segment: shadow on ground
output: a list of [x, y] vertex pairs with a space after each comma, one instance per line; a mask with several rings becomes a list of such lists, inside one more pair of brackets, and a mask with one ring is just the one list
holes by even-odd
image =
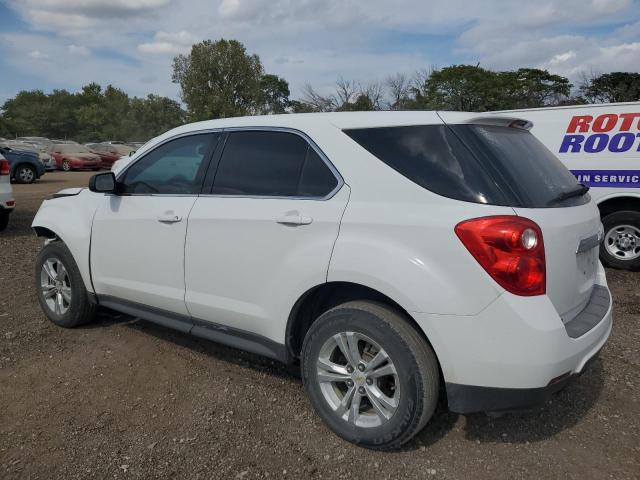
[[493, 418], [483, 414], [467, 415], [465, 429], [466, 438], [480, 442], [507, 443], [531, 443], [548, 439], [562, 431], [572, 427], [585, 417], [597, 402], [604, 387], [604, 372], [601, 360], [596, 358], [585, 373], [578, 377], [563, 390], [554, 395], [549, 401], [539, 408], [519, 413], [506, 414], [498, 418]]

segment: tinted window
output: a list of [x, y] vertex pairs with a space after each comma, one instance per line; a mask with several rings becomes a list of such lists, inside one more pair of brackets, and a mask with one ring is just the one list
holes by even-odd
[[[577, 187], [577, 182], [568, 170], [529, 132], [521, 129], [495, 126], [465, 125], [442, 126], [441, 125], [417, 126], [345, 130], [347, 134], [376, 157], [415, 183], [433, 192], [450, 198], [478, 203], [539, 208], [559, 205], [551, 202], [561, 193]], [[589, 197], [577, 197], [564, 203], [584, 203]]]
[[121, 180], [122, 188], [122, 193], [165, 194], [195, 194], [200, 192], [207, 157], [219, 134], [200, 134], [180, 138], [166, 143], [153, 150], [131, 166], [125, 173], [125, 177]]
[[307, 150], [307, 156], [302, 171], [298, 187], [298, 196], [305, 197], [324, 197], [337, 187], [338, 181], [327, 165], [313, 148], [309, 147]]
[[313, 197], [324, 196], [336, 186], [337, 181], [326, 165], [302, 137], [291, 133], [259, 131], [230, 132], [223, 152], [215, 179], [212, 193], [224, 195], [289, 196], [304, 196]]
[[345, 130], [348, 135], [371, 153], [395, 170], [417, 184], [437, 194], [456, 199], [479, 203], [506, 204], [506, 199], [487, 176], [478, 162], [471, 153], [451, 130], [445, 126], [430, 125], [424, 126], [393, 127]]
[[577, 180], [557, 158], [534, 136], [526, 130], [495, 126], [467, 125], [456, 125], [451, 127], [475, 154], [495, 180], [513, 199], [512, 204], [533, 208], [551, 207], [584, 204], [589, 200], [589, 196], [573, 197], [561, 203], [553, 202], [561, 193], [573, 190], [579, 186]]

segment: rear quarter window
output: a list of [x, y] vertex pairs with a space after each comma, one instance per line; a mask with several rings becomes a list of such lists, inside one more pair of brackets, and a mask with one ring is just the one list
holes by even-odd
[[451, 129], [444, 125], [389, 127], [345, 130], [346, 134], [387, 165], [413, 182], [437, 194], [455, 199], [478, 203], [506, 204], [507, 200], [485, 172], [477, 160]]
[[555, 207], [582, 204], [589, 200], [588, 195], [570, 198], [561, 202], [554, 201], [561, 193], [575, 189], [578, 185], [577, 180], [555, 156], [528, 131], [516, 128], [465, 124], [461, 125], [427, 125], [357, 129], [350, 129], [343, 131], [361, 146], [387, 165], [413, 182], [437, 194], [453, 199], [476, 203], [531, 208]]

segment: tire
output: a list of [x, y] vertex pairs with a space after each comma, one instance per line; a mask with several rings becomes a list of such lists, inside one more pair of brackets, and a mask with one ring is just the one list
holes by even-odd
[[33, 183], [37, 179], [37, 175], [35, 169], [31, 166], [27, 164], [21, 164], [16, 167], [14, 171], [14, 182], [21, 184], [28, 184]]
[[7, 228], [9, 220], [10, 214], [10, 212], [2, 210], [0, 210], [0, 232], [5, 230]]
[[[61, 327], [70, 328], [91, 322], [95, 317], [96, 305], [90, 302], [88, 294], [76, 263], [66, 245], [60, 241], [54, 241], [44, 246], [36, 258], [34, 276], [37, 297], [42, 309], [51, 322]], [[44, 291], [50, 291], [55, 290], [53, 297], [45, 298]], [[55, 280], [62, 274], [61, 283], [56, 285]], [[54, 275], [47, 274], [44, 268], [44, 264]], [[62, 302], [60, 307], [56, 307], [57, 300]], [[64, 268], [65, 274], [60, 268], [60, 264]], [[48, 285], [48, 288], [44, 289], [42, 285]]]
[[[337, 435], [352, 443], [376, 450], [396, 449], [408, 441], [424, 427], [433, 414], [437, 404], [440, 384], [438, 362], [432, 349], [404, 316], [385, 305], [367, 301], [353, 301], [338, 306], [321, 315], [312, 325], [305, 337], [301, 358], [302, 379], [312, 405], [323, 420]], [[350, 363], [342, 348], [338, 345], [337, 338], [357, 346], [364, 368], [363, 372], [356, 369], [349, 373]], [[341, 415], [338, 411], [341, 402], [349, 404], [348, 398], [361, 401]], [[383, 349], [389, 360], [373, 366], [379, 348]], [[383, 414], [377, 413], [372, 398], [386, 398], [387, 404], [378, 400]], [[375, 379], [370, 378], [371, 372], [382, 372], [383, 368], [388, 373]], [[334, 368], [322, 367], [328, 359]], [[386, 408], [393, 403], [396, 408]], [[353, 388], [353, 397], [349, 395]]]
[[71, 167], [68, 160], [64, 159], [62, 163], [62, 170], [65, 171], [70, 171], [71, 169]]
[[603, 264], [608, 267], [625, 270], [635, 271], [640, 270], [640, 212], [636, 211], [618, 211], [605, 216], [602, 221], [604, 228], [604, 238], [600, 250], [600, 257]]

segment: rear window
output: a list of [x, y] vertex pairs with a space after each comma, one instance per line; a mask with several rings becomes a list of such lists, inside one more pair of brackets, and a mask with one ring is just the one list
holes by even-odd
[[575, 197], [559, 202], [554, 201], [561, 193], [575, 189], [578, 185], [577, 181], [561, 162], [528, 131], [514, 128], [478, 125], [425, 125], [344, 130], [346, 134], [383, 162], [415, 183], [437, 194], [454, 199], [485, 204], [538, 208], [582, 204], [588, 201], [588, 196]]

